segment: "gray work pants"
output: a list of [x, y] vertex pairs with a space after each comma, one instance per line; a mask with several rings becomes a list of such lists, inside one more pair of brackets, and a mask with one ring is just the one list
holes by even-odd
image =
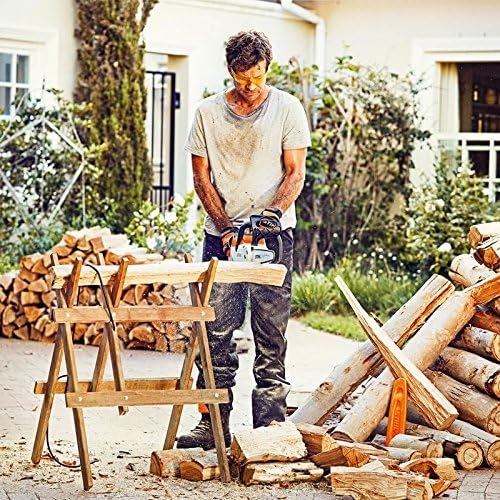
[[[230, 403], [221, 405], [221, 411], [228, 411], [232, 409], [233, 394], [231, 389], [235, 384], [235, 377], [239, 364], [233, 332], [242, 326], [245, 316], [248, 297], [250, 302], [251, 326], [255, 344], [255, 356], [253, 372], [256, 384], [252, 394], [253, 427], [267, 426], [273, 420], [284, 421], [286, 414], [286, 398], [291, 387], [285, 378], [285, 363], [286, 343], [285, 334], [290, 312], [293, 252], [293, 231], [289, 229], [282, 232], [283, 250], [282, 262], [288, 269], [283, 287], [249, 284], [215, 284], [211, 296], [210, 305], [214, 307], [216, 318], [214, 322], [207, 322], [207, 330], [213, 365], [216, 387], [229, 389]], [[223, 250], [220, 238], [207, 234], [204, 241], [203, 252], [203, 262], [215, 257], [221, 260], [227, 260]], [[201, 370], [201, 361], [198, 353], [196, 363], [200, 371], [197, 383], [198, 388], [205, 388]], [[268, 243], [269, 247], [274, 249], [272, 243]]]

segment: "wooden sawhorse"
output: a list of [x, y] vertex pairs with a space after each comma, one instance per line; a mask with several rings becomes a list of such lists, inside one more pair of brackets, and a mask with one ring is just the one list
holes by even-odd
[[[215, 319], [214, 309], [208, 306], [214, 282], [229, 283], [245, 282], [281, 286], [287, 270], [283, 265], [264, 265], [256, 264], [220, 262], [215, 258], [209, 263], [192, 263], [190, 257], [186, 256], [186, 263], [170, 262], [166, 263], [129, 266], [125, 258], [119, 266], [84, 266], [81, 259], [77, 259], [73, 266], [58, 265], [57, 256], [53, 256], [53, 266], [50, 271], [52, 278], [52, 288], [56, 290], [57, 306], [51, 310], [51, 319], [59, 325], [47, 381], [36, 381], [34, 392], [44, 397], [32, 453], [32, 463], [40, 462], [55, 394], [65, 394], [67, 408], [72, 408], [84, 488], [88, 491], [93, 485], [83, 413], [85, 407], [118, 406], [120, 415], [126, 413], [129, 406], [158, 405], [173, 405], [171, 416], [163, 449], [171, 449], [174, 445], [184, 404], [206, 403], [209, 407], [222, 481], [230, 481], [230, 476], [223, 434], [219, 404], [229, 402], [228, 389], [216, 389], [205, 323]], [[116, 330], [116, 322], [182, 321], [193, 321], [193, 333], [190, 338], [180, 378], [136, 379], [124, 379], [120, 354], [120, 345]], [[140, 306], [119, 306], [124, 286], [152, 283], [189, 284], [192, 305]], [[77, 371], [71, 328], [72, 323], [93, 323], [98, 321], [105, 322], [105, 328], [99, 349], [92, 380], [79, 381]], [[75, 306], [79, 286], [104, 286], [105, 306]], [[191, 375], [198, 346], [200, 353], [206, 389], [191, 389]], [[110, 354], [113, 373], [113, 381], [104, 381], [103, 376], [108, 354]], [[63, 354], [68, 372], [68, 382], [57, 382]]]

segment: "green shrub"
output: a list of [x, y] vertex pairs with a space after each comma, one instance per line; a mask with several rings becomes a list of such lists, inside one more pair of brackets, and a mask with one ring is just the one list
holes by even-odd
[[133, 213], [133, 218], [125, 231], [131, 241], [147, 248], [152, 251], [156, 251], [167, 257], [176, 258], [193, 251], [201, 241], [203, 237], [203, 228], [204, 216], [199, 217], [193, 230], [189, 230], [188, 223], [189, 216], [194, 200], [194, 190], [184, 198], [176, 194], [169, 204], [169, 210], [162, 212], [155, 204], [148, 200], [143, 202], [139, 209]]
[[299, 315], [304, 314], [310, 311], [329, 311], [337, 299], [337, 295], [334, 290], [331, 282], [324, 274], [318, 273], [305, 273], [301, 276], [295, 275], [292, 290], [292, 304], [291, 308], [292, 314]]
[[[484, 185], [469, 166], [461, 164], [459, 160], [443, 154], [436, 163], [434, 171], [434, 178], [426, 179], [414, 189], [403, 217], [405, 228], [403, 241], [399, 243], [401, 250], [401, 259], [410, 269], [419, 270], [425, 275], [438, 272], [446, 272], [453, 258], [457, 255], [469, 252], [469, 245], [466, 237], [469, 227], [475, 223], [484, 222], [492, 218], [493, 207], [489, 207]], [[401, 231], [395, 233], [401, 235]]]
[[334, 315], [319, 311], [311, 311], [304, 316], [302, 320], [306, 325], [325, 332], [359, 341], [363, 341], [367, 339], [366, 335], [359, 324], [356, 318], [351, 316], [338, 315]]

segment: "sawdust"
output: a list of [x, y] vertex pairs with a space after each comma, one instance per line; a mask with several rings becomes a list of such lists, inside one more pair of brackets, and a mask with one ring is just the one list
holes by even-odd
[[[313, 485], [309, 484], [262, 486], [244, 486], [236, 482], [225, 484], [217, 480], [202, 482], [192, 482], [180, 479], [161, 479], [149, 473], [149, 465], [150, 457], [122, 450], [100, 454], [99, 459], [92, 466], [94, 485], [90, 492], [85, 492], [82, 486], [80, 470], [65, 468], [58, 465], [45, 452], [39, 465], [33, 465], [30, 460], [31, 443], [3, 442], [0, 448], [0, 499], [3, 492], [10, 496], [15, 494], [16, 498], [58, 500], [72, 500], [76, 498], [87, 498], [172, 499], [229, 500], [252, 499], [302, 499], [327, 496], [332, 499], [331, 490], [326, 482]], [[78, 461], [78, 456], [74, 454], [74, 444], [60, 440], [55, 447], [61, 458], [69, 462]]]

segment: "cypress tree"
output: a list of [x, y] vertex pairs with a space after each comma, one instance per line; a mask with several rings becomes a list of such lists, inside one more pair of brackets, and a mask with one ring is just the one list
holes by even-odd
[[91, 103], [91, 127], [85, 138], [89, 145], [104, 143], [105, 147], [95, 162], [101, 171], [99, 185], [95, 186], [101, 197], [112, 201], [117, 217], [115, 230], [122, 230], [128, 223], [133, 213], [149, 195], [153, 180], [153, 174], [147, 147], [145, 123], [147, 103], [146, 99], [144, 59], [144, 45], [141, 39], [141, 34], [151, 11], [158, 0], [75, 0], [77, 9], [77, 27], [74, 34], [79, 41], [78, 58], [78, 76], [75, 94], [75, 101]]

